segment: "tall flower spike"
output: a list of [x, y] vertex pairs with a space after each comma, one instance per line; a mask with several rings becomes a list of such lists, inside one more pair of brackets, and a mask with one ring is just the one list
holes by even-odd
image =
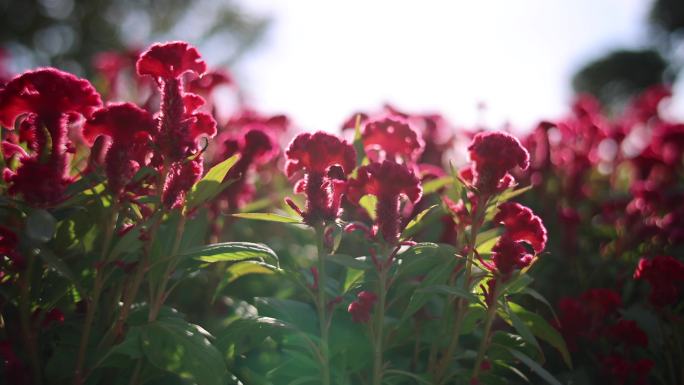
[[241, 204], [250, 199], [254, 192], [254, 188], [246, 183], [246, 175], [250, 169], [262, 164], [266, 163], [272, 159], [278, 154], [279, 148], [273, 137], [268, 132], [268, 127], [258, 124], [252, 124], [247, 127], [243, 135], [237, 138], [227, 140], [224, 144], [225, 151], [220, 157], [226, 158], [240, 152], [240, 158], [230, 170], [226, 176], [226, 180], [234, 180], [234, 182], [225, 189], [222, 195], [227, 201], [228, 205], [231, 209], [235, 209]]
[[424, 148], [424, 144], [419, 134], [409, 126], [408, 122], [403, 118], [399, 116], [391, 116], [380, 119], [374, 120], [367, 122], [362, 133], [362, 141], [364, 146], [372, 155], [372, 151], [378, 151], [385, 156], [379, 157], [375, 156], [375, 161], [388, 160], [393, 161], [402, 160], [405, 162], [413, 162], [420, 156]]
[[500, 205], [493, 221], [504, 226], [505, 231], [492, 250], [492, 258], [495, 268], [506, 281], [515, 268], [521, 269], [528, 266], [533, 260], [534, 256], [524, 247], [523, 243], [527, 243], [531, 247], [535, 254], [539, 254], [545, 247], [547, 240], [547, 232], [540, 218], [533, 213], [529, 208], [513, 202], [507, 202]]
[[377, 197], [377, 224], [386, 242], [394, 245], [398, 240], [401, 220], [399, 210], [400, 196], [404, 196], [414, 203], [420, 199], [422, 192], [420, 182], [413, 172], [405, 166], [387, 160], [381, 163], [373, 163], [359, 168], [356, 178], [349, 181], [347, 196], [356, 205], [363, 196], [369, 194]]
[[181, 160], [197, 150], [197, 136], [204, 134], [210, 137], [216, 135], [216, 124], [209, 115], [195, 111], [205, 102], [199, 95], [183, 93], [181, 75], [187, 72], [192, 72], [200, 77], [206, 70], [206, 65], [195, 48], [184, 42], [171, 42], [162, 44], [155, 44], [142, 54], [136, 64], [138, 74], [142, 76], [151, 76], [159, 83], [161, 92], [161, 100], [157, 143], [163, 155], [167, 160], [172, 162]]
[[476, 135], [468, 148], [471, 159], [475, 164], [474, 170], [475, 186], [481, 191], [486, 194], [494, 193], [499, 187], [508, 173], [516, 167], [519, 167], [524, 170], [529, 166], [529, 153], [521, 144], [518, 139], [504, 132], [484, 132]]
[[30, 140], [29, 147], [36, 153], [21, 157], [21, 164], [15, 173], [8, 170], [4, 174], [10, 186], [9, 194], [21, 194], [26, 201], [32, 204], [49, 205], [62, 199], [64, 189], [71, 181], [68, 172], [68, 149], [71, 145], [67, 136], [69, 118], [80, 115], [87, 117], [102, 104], [100, 97], [88, 81], [53, 68], [45, 68], [27, 72], [12, 79], [0, 92], [0, 123], [12, 130], [19, 115], [28, 114], [22, 123], [22, 131]]
[[98, 136], [107, 136], [112, 138], [112, 144], [105, 157], [105, 168], [109, 184], [109, 188], [115, 196], [119, 196], [135, 174], [145, 163], [150, 150], [149, 144], [152, 139], [151, 134], [154, 130], [155, 121], [148, 112], [130, 103], [112, 103], [94, 113], [90, 119], [86, 121], [83, 130], [84, 139], [92, 144]]
[[289, 178], [301, 170], [306, 176], [295, 184], [295, 191], [304, 193], [307, 198], [306, 208], [303, 213], [305, 221], [311, 225], [316, 225], [323, 221], [334, 220], [339, 213], [341, 194], [344, 187], [343, 179], [356, 167], [356, 154], [354, 148], [345, 141], [324, 132], [317, 132], [313, 134], [306, 133], [300, 134], [293, 139], [285, 153], [286, 157], [285, 172]]

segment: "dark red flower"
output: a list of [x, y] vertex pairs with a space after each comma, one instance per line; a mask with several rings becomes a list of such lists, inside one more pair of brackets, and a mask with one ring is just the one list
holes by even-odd
[[499, 240], [492, 249], [492, 258], [494, 265], [504, 281], [508, 279], [510, 275], [516, 268], [521, 269], [530, 265], [534, 257], [522, 243], [527, 243], [535, 254], [539, 254], [545, 247], [547, 239], [547, 232], [540, 218], [533, 213], [529, 208], [513, 202], [507, 202], [500, 205], [492, 222], [501, 224], [505, 227], [505, 231]]
[[517, 241], [525, 241], [531, 246], [536, 253], [540, 253], [545, 248], [547, 240], [547, 232], [540, 218], [533, 213], [532, 210], [518, 203], [512, 202], [506, 202], [498, 206], [498, 211], [493, 220], [493, 222], [501, 224], [505, 227], [507, 236]]
[[645, 348], [648, 346], [648, 337], [644, 331], [639, 327], [635, 321], [622, 319], [615, 324], [609, 327], [607, 333], [609, 337], [628, 346], [639, 346]]
[[471, 159], [475, 164], [474, 171], [474, 183], [476, 187], [484, 193], [491, 193], [495, 192], [505, 176], [514, 168], [519, 167], [524, 170], [529, 166], [529, 154], [526, 149], [522, 146], [518, 139], [504, 132], [484, 132], [476, 135], [468, 148]]
[[175, 41], [176, 42], [161, 43], [155, 44], [142, 54], [136, 64], [136, 68], [139, 75], [148, 75], [160, 79], [177, 79], [186, 72], [195, 72], [198, 76], [203, 74], [206, 70], [206, 65], [196, 48], [185, 42]]
[[164, 206], [168, 209], [173, 209], [182, 207], [185, 201], [185, 197], [188, 190], [201, 178], [203, 171], [203, 161], [201, 157], [197, 157], [193, 161], [177, 162], [171, 166], [163, 188], [162, 199]]
[[655, 363], [648, 359], [641, 359], [634, 361], [628, 359], [618, 354], [613, 354], [603, 358], [602, 361], [604, 372], [611, 384], [620, 385], [627, 384], [646, 385], [648, 376]]
[[315, 225], [321, 221], [333, 220], [338, 216], [344, 185], [343, 179], [356, 167], [356, 154], [354, 148], [345, 141], [324, 132], [317, 132], [313, 134], [306, 133], [300, 134], [292, 140], [285, 153], [286, 157], [285, 172], [289, 177], [300, 171], [304, 172], [305, 177], [296, 183], [295, 192], [306, 194], [307, 200], [306, 207], [303, 213], [304, 219], [309, 225]]
[[18, 239], [15, 233], [11, 230], [5, 227], [0, 225], [0, 255], [7, 255], [13, 252], [17, 246], [18, 242]]
[[634, 279], [645, 279], [651, 286], [651, 292], [649, 298], [650, 302], [655, 306], [660, 307], [668, 305], [676, 302], [681, 292], [681, 287], [684, 282], [684, 263], [670, 256], [657, 256], [651, 259], [641, 258], [634, 273]]
[[580, 298], [583, 303], [596, 318], [602, 319], [612, 314], [615, 314], [622, 303], [621, 295], [612, 289], [606, 288], [592, 288], [583, 293]]
[[372, 292], [366, 291], [361, 291], [357, 296], [357, 300], [351, 303], [348, 308], [348, 312], [352, 315], [352, 320], [357, 323], [367, 323], [370, 319], [371, 313], [374, 305], [377, 300], [377, 296]]
[[240, 154], [240, 158], [227, 174], [226, 179], [235, 181], [225, 189], [222, 195], [228, 202], [228, 206], [233, 209], [238, 207], [251, 197], [254, 189], [251, 185], [247, 184], [247, 175], [251, 169], [255, 168], [270, 161], [278, 154], [279, 148], [273, 137], [266, 131], [262, 125], [253, 124], [247, 127], [243, 134], [238, 138], [227, 140], [224, 144], [225, 150], [222, 156], [226, 158], [238, 153]]
[[195, 48], [184, 42], [172, 42], [161, 44], [155, 44], [142, 54], [136, 63], [138, 74], [142, 76], [147, 75], [154, 77], [159, 83], [161, 92], [161, 99], [157, 144], [166, 160], [170, 162], [175, 162], [181, 160], [197, 151], [197, 140], [199, 135], [206, 135], [212, 138], [216, 133], [216, 123], [210, 115], [196, 111], [205, 102], [200, 96], [183, 92], [181, 75], [187, 72], [191, 72], [201, 76], [206, 70], [206, 65]]
[[356, 112], [351, 115], [345, 121], [342, 125], [342, 130], [351, 129], [356, 129], [357, 119], [362, 127], [369, 119], [369, 115], [363, 112]]
[[12, 79], [0, 93], [0, 123], [12, 130], [16, 120], [20, 115], [27, 114], [21, 125], [30, 149], [35, 153], [29, 156], [22, 156], [16, 172], [6, 171], [4, 176], [9, 185], [9, 194], [21, 194], [26, 201], [32, 204], [47, 205], [57, 202], [63, 197], [63, 191], [72, 179], [69, 175], [68, 154], [73, 147], [67, 136], [69, 118], [79, 115], [89, 117], [94, 110], [101, 105], [100, 97], [90, 83], [73, 75], [51, 68], [44, 68], [25, 73]]
[[109, 183], [110, 190], [117, 196], [121, 194], [124, 188], [141, 167], [145, 165], [150, 149], [149, 145], [155, 128], [155, 121], [148, 112], [130, 103], [112, 103], [94, 113], [92, 117], [86, 121], [83, 130], [83, 135], [86, 141], [93, 143], [98, 136], [107, 136], [112, 138], [112, 143], [105, 157], [105, 167]]
[[226, 70], [214, 70], [206, 73], [200, 77], [195, 78], [187, 84], [187, 89], [189, 92], [201, 95], [205, 97], [209, 95], [216, 87], [223, 85], [233, 85], [234, 83], [231, 75]]
[[400, 196], [406, 197], [410, 202], [414, 203], [418, 201], [422, 195], [422, 188], [420, 182], [413, 172], [404, 165], [385, 160], [381, 163], [375, 162], [359, 168], [356, 178], [349, 180], [347, 195], [351, 202], [357, 204], [363, 196], [369, 194], [377, 197], [376, 216], [377, 224], [386, 242], [393, 244], [397, 242], [399, 236], [401, 220], [399, 210]]
[[[419, 157], [423, 150], [424, 144], [417, 132], [411, 128], [406, 120], [397, 116], [391, 116], [380, 119], [374, 120], [367, 122], [362, 133], [362, 142], [371, 159], [375, 161], [388, 160], [395, 162], [399, 160], [406, 162], [413, 162]], [[382, 154], [378, 157], [375, 153]]]

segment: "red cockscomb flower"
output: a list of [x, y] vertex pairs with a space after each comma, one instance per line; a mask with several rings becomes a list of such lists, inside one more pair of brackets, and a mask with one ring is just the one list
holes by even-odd
[[194, 79], [189, 82], [186, 87], [189, 92], [201, 95], [205, 97], [209, 95], [216, 87], [223, 85], [229, 86], [235, 84], [230, 74], [224, 70], [214, 70], [206, 73], [200, 77]]
[[230, 170], [226, 176], [226, 180], [234, 180], [234, 182], [225, 189], [222, 195], [228, 202], [228, 206], [233, 209], [237, 208], [241, 204], [252, 196], [254, 188], [246, 183], [247, 174], [250, 170], [271, 160], [278, 154], [279, 148], [273, 137], [266, 131], [262, 125], [249, 125], [241, 137], [227, 140], [224, 144], [225, 150], [223, 157], [229, 157], [237, 153], [240, 153], [240, 158]]
[[508, 173], [516, 167], [519, 167], [524, 170], [529, 166], [529, 154], [526, 149], [522, 146], [518, 139], [504, 132], [484, 132], [476, 135], [468, 148], [471, 159], [475, 164], [474, 171], [474, 184], [481, 191], [486, 194], [490, 194], [496, 191], [502, 180]]
[[634, 273], [634, 279], [643, 279], [649, 282], [651, 286], [651, 291], [649, 299], [652, 304], [657, 307], [665, 306], [676, 302], [680, 294], [680, 289], [684, 281], [684, 263], [670, 256], [657, 256], [651, 259], [641, 258]]
[[37, 153], [21, 157], [21, 164], [15, 172], [7, 171], [4, 176], [9, 184], [9, 194], [21, 194], [26, 201], [33, 204], [44, 205], [56, 202], [62, 198], [64, 189], [72, 180], [68, 174], [68, 153], [71, 146], [67, 134], [68, 119], [78, 115], [89, 117], [94, 110], [102, 104], [100, 97], [89, 82], [53, 68], [45, 68], [27, 72], [12, 79], [0, 92], [0, 123], [12, 130], [18, 115], [28, 114], [22, 123], [31, 141], [28, 146]]
[[338, 216], [344, 184], [343, 180], [356, 166], [356, 154], [354, 148], [345, 141], [324, 132], [317, 132], [313, 134], [305, 133], [299, 135], [292, 140], [285, 153], [287, 160], [285, 166], [285, 174], [289, 177], [302, 170], [306, 176], [295, 185], [295, 191], [304, 193], [307, 198], [306, 208], [302, 214], [305, 221], [311, 225], [315, 225], [321, 221], [332, 220]]
[[353, 322], [360, 323], [365, 323], [369, 322], [373, 306], [377, 300], [377, 296], [373, 292], [365, 291], [361, 291], [357, 296], [357, 300], [351, 303], [348, 307], [348, 311], [352, 316]]
[[175, 41], [176, 42], [161, 43], [152, 45], [148, 50], [141, 55], [136, 64], [137, 74], [151, 76], [160, 80], [178, 79], [183, 74], [190, 71], [194, 72], [200, 77], [206, 70], [206, 65], [196, 48], [185, 42]]
[[639, 327], [635, 321], [622, 319], [615, 324], [609, 327], [607, 333], [609, 337], [628, 346], [639, 346], [645, 348], [648, 346], [648, 335]]
[[203, 161], [201, 157], [197, 157], [193, 161], [177, 162], [170, 167], [169, 172], [163, 187], [162, 198], [162, 202], [167, 209], [171, 209], [180, 208], [184, 204], [187, 191], [201, 178], [203, 171]]
[[180, 161], [197, 150], [197, 136], [204, 134], [212, 138], [216, 133], [216, 123], [210, 115], [195, 111], [205, 102], [199, 95], [183, 93], [181, 75], [187, 72], [192, 72], [199, 76], [206, 72], [206, 65], [195, 48], [184, 42], [171, 42], [162, 44], [155, 44], [142, 54], [136, 64], [138, 74], [152, 76], [160, 84], [161, 100], [157, 143], [164, 157], [169, 161]]
[[422, 192], [420, 182], [413, 172], [403, 165], [386, 160], [381, 163], [373, 163], [359, 168], [356, 178], [349, 181], [348, 190], [348, 196], [351, 202], [357, 204], [363, 196], [369, 194], [377, 197], [377, 224], [386, 242], [393, 244], [397, 242], [400, 231], [400, 217], [399, 210], [400, 196], [405, 196], [410, 202], [415, 203], [420, 199]]
[[[387, 160], [394, 161], [401, 160], [405, 162], [413, 162], [419, 157], [423, 150], [424, 144], [418, 133], [410, 127], [406, 119], [396, 116], [392, 116], [367, 122], [362, 133], [362, 140], [364, 147], [368, 152], [372, 160], [376, 161]], [[378, 157], [377, 152], [383, 155]]]
[[507, 280], [515, 268], [521, 269], [528, 266], [532, 262], [534, 257], [525, 247], [522, 243], [526, 243], [531, 247], [535, 254], [539, 254], [545, 247], [547, 239], [547, 232], [540, 218], [533, 213], [529, 208], [513, 202], [507, 202], [498, 206], [499, 210], [492, 221], [501, 224], [505, 227], [505, 231], [492, 250], [492, 259], [494, 263], [493, 267], [501, 274], [503, 280]]
[[148, 112], [130, 103], [112, 103], [94, 113], [92, 117], [86, 121], [83, 130], [83, 136], [89, 143], [93, 143], [98, 136], [107, 136], [112, 138], [112, 144], [105, 157], [105, 166], [110, 190], [114, 195], [118, 196], [122, 193], [124, 188], [141, 167], [145, 165], [148, 154], [150, 150], [149, 144], [152, 139], [151, 135], [155, 128], [155, 121]]

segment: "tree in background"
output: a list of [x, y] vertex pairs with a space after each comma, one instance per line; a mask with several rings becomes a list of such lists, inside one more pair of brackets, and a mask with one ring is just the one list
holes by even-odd
[[680, 0], [655, 0], [651, 8], [648, 22], [651, 29], [649, 36], [650, 47], [643, 49], [622, 49], [616, 50], [592, 61], [579, 69], [572, 79], [572, 85], [575, 92], [580, 93], [588, 93], [597, 97], [606, 107], [609, 111], [615, 113], [620, 111], [631, 97], [639, 94], [652, 85], [662, 83], [673, 83], [680, 72], [684, 62], [683, 52], [684, 44], [684, 3]]
[[215, 64], [230, 64], [262, 37], [268, 23], [267, 19], [246, 13], [234, 1], [204, 0], [195, 1], [184, 0], [0, 0], [0, 45], [10, 57], [15, 72], [34, 66], [54, 66], [83, 74], [91, 74], [90, 64], [94, 54], [103, 51], [145, 46], [149, 41], [180, 39], [188, 40], [200, 46], [205, 45], [219, 46], [214, 57]]

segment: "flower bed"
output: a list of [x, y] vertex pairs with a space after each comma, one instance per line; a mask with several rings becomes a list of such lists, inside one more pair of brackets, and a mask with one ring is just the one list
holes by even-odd
[[[438, 114], [407, 114], [391, 106], [350, 117], [337, 135], [325, 132], [297, 133], [285, 115], [266, 116], [243, 104], [227, 118], [218, 112], [217, 88], [237, 89], [234, 80], [223, 70], [208, 70], [198, 51], [186, 42], [155, 44], [139, 55], [107, 53], [97, 57], [97, 84], [53, 68], [34, 69], [10, 79], [0, 88], [3, 181], [0, 202], [0, 254], [2, 258], [2, 377], [11, 384], [182, 383], [213, 384], [409, 384], [605, 383], [617, 384], [678, 383], [684, 380], [684, 329], [682, 319], [684, 214], [682, 180], [684, 125], [663, 118], [657, 107], [670, 95], [666, 87], [652, 88], [628, 106], [622, 115], [608, 119], [591, 97], [581, 97], [568, 116], [555, 122], [544, 122], [520, 140], [508, 132], [456, 130]], [[470, 161], [460, 165], [452, 160], [457, 149], [467, 151]]]

